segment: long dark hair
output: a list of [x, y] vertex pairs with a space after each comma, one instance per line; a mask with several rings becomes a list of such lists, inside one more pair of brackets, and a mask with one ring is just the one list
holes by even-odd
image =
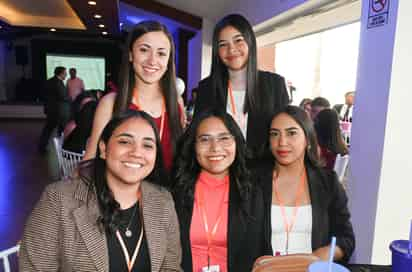
[[236, 145], [236, 149], [235, 160], [229, 168], [230, 183], [236, 187], [237, 197], [240, 201], [248, 200], [250, 193], [252, 184], [250, 180], [250, 175], [246, 166], [247, 152], [246, 144], [241, 131], [231, 116], [225, 112], [218, 110], [213, 111], [205, 111], [198, 115], [192, 122], [182, 137], [179, 142], [179, 152], [175, 158], [175, 166], [173, 170], [173, 176], [175, 184], [173, 190], [174, 192], [182, 197], [175, 201], [181, 201], [184, 207], [190, 206], [194, 199], [195, 185], [200, 172], [201, 168], [196, 158], [196, 154], [195, 147], [198, 127], [205, 119], [213, 117], [220, 119], [228, 130], [234, 137]]
[[[120, 205], [114, 197], [112, 192], [108, 186], [106, 176], [107, 169], [105, 160], [100, 157], [100, 151], [98, 147], [96, 156], [92, 164], [88, 164], [84, 169], [80, 168], [80, 177], [89, 184], [89, 188], [96, 193], [101, 215], [99, 216], [98, 221], [104, 228], [107, 231], [111, 233], [118, 228], [120, 218], [119, 217]], [[156, 140], [156, 158], [154, 168], [150, 174], [144, 180], [161, 186], [166, 186], [168, 185], [166, 172], [163, 163], [160, 140], [158, 135], [157, 128], [152, 118], [146, 113], [142, 111], [136, 111], [128, 110], [112, 118], [103, 130], [99, 142], [101, 141], [107, 145], [115, 129], [130, 119], [143, 119], [151, 126], [155, 134]]]
[[247, 82], [244, 112], [257, 111], [261, 111], [263, 105], [261, 96], [259, 93], [258, 79], [256, 39], [252, 27], [244, 16], [237, 14], [230, 14], [219, 21], [214, 28], [212, 48], [212, 64], [210, 77], [212, 81], [212, 87], [215, 94], [216, 98], [220, 97], [220, 101], [225, 101], [223, 95], [228, 86], [228, 80], [229, 76], [227, 67], [222, 61], [219, 56], [219, 36], [221, 31], [227, 26], [231, 26], [238, 30], [243, 36], [248, 46], [249, 56], [248, 54], [247, 71]]
[[133, 90], [135, 86], [135, 72], [132, 64], [129, 59], [129, 54], [132, 50], [135, 41], [145, 34], [151, 32], [163, 32], [169, 40], [171, 49], [167, 67], [167, 69], [160, 82], [162, 94], [164, 98], [167, 113], [173, 149], [175, 147], [175, 143], [182, 132], [178, 105], [176, 85], [175, 58], [175, 49], [172, 37], [166, 26], [156, 21], [144, 21], [137, 24], [130, 32], [127, 39], [127, 48], [124, 50], [122, 58], [122, 63], [119, 77], [120, 81], [119, 91], [116, 97], [113, 114], [116, 115], [127, 109], [132, 101]]
[[[278, 116], [281, 114], [286, 114], [294, 120], [302, 129], [306, 138], [307, 143], [307, 147], [305, 151], [304, 161], [305, 165], [309, 165], [313, 167], [318, 168], [322, 166], [319, 155], [318, 149], [318, 145], [316, 133], [311, 119], [304, 110], [296, 106], [288, 105], [278, 112], [274, 114], [272, 118], [270, 123]], [[269, 132], [270, 126], [267, 131], [268, 133], [266, 146], [265, 157], [274, 164], [276, 164], [276, 160], [271, 152], [270, 147]]]
[[339, 117], [336, 111], [332, 109], [324, 109], [317, 115], [314, 121], [314, 125], [317, 135], [317, 139], [320, 146], [329, 150], [336, 154], [344, 155], [348, 153], [348, 149], [342, 138], [339, 122]]

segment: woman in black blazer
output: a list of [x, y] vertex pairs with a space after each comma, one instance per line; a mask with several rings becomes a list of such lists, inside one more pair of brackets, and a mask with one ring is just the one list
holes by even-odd
[[[206, 259], [210, 257], [210, 266], [218, 264], [220, 271], [245, 272], [251, 272], [254, 261], [260, 256], [271, 254], [270, 244], [264, 236], [267, 232], [266, 228], [268, 224], [265, 219], [263, 195], [259, 187], [254, 185], [246, 167], [246, 145], [240, 129], [230, 115], [221, 111], [207, 111], [196, 117], [186, 131], [180, 142], [175, 163], [174, 176], [176, 183], [173, 190], [176, 210], [179, 219], [182, 248], [182, 268], [186, 271], [198, 271], [207, 265]], [[221, 205], [218, 213], [209, 217], [220, 218], [224, 214], [221, 221], [217, 219], [208, 223], [211, 230], [216, 222], [223, 222], [217, 229], [216, 239], [212, 239], [217, 244], [224, 245], [219, 247], [220, 256], [210, 255], [206, 252], [199, 251], [200, 247], [206, 248], [207, 244], [200, 244], [195, 242], [205, 238], [207, 232], [203, 228], [205, 224], [200, 217], [201, 211], [200, 204], [204, 203], [205, 211], [212, 210], [213, 204], [221, 199], [228, 199], [225, 206]], [[225, 178], [227, 182], [223, 197], [217, 196], [214, 200], [214, 195], [219, 194], [224, 190], [219, 187], [211, 190], [209, 195], [199, 192], [205, 176], [216, 183]], [[205, 196], [202, 201], [201, 195]]]
[[195, 115], [207, 109], [216, 108], [226, 111], [234, 117], [241, 129], [251, 150], [254, 157], [259, 153], [261, 145], [266, 139], [266, 129], [273, 114], [289, 103], [289, 98], [286, 88], [284, 78], [277, 74], [268, 72], [258, 71], [257, 66], [256, 39], [252, 28], [248, 21], [242, 15], [232, 14], [223, 18], [215, 27], [213, 36], [212, 55], [212, 64], [210, 76], [200, 82], [198, 88], [198, 93], [195, 106]]
[[[289, 106], [274, 116], [271, 123], [269, 134], [268, 152], [270, 164], [255, 170], [264, 193], [265, 209], [270, 218], [266, 236], [269, 237], [273, 249], [283, 253], [309, 253], [307, 252], [296, 252], [295, 248], [305, 248], [301, 243], [307, 242], [306, 250], [324, 260], [328, 259], [329, 246], [332, 236], [336, 236], [337, 240], [334, 259], [338, 261], [348, 261], [355, 247], [355, 239], [353, 230], [350, 220], [350, 215], [347, 205], [347, 197], [343, 188], [339, 182], [335, 172], [322, 168], [319, 164], [316, 135], [311, 121], [303, 109], [293, 106]], [[302, 229], [298, 222], [305, 217], [304, 207], [311, 209], [309, 219], [311, 234], [305, 239], [292, 239], [293, 232], [297, 232], [294, 227]], [[286, 239], [277, 239], [272, 237], [272, 229], [276, 229], [273, 222], [280, 222], [282, 231], [280, 235], [285, 235]], [[289, 209], [297, 209], [295, 218], [282, 212], [279, 217], [273, 218], [276, 209], [282, 210]], [[286, 244], [273, 244], [274, 241], [286, 240]], [[289, 225], [289, 234], [285, 229], [286, 221]]]

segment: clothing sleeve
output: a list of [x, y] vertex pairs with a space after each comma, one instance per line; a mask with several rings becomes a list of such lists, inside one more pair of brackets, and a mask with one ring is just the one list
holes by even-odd
[[67, 88], [65, 87], [63, 82], [58, 82], [57, 93], [58, 99], [61, 101], [71, 101], [69, 96], [68, 93]]
[[19, 271], [59, 271], [59, 254], [60, 250], [59, 245], [59, 219], [61, 202], [57, 194], [48, 187], [42, 195], [41, 198], [35, 207], [26, 223], [19, 253]]
[[331, 234], [336, 236], [336, 245], [340, 247], [344, 254], [342, 261], [347, 262], [351, 256], [354, 250], [355, 246], [355, 238], [352, 225], [350, 219], [350, 213], [348, 207], [348, 200], [345, 192], [335, 173], [333, 171], [333, 179], [330, 181], [333, 182], [333, 190], [332, 195], [334, 196], [330, 203], [329, 210], [329, 223], [331, 228], [330, 231]]
[[168, 194], [169, 200], [168, 198], [168, 202], [167, 209], [168, 207], [169, 224], [167, 234], [167, 246], [166, 255], [160, 271], [164, 272], [168, 272], [183, 271], [181, 268], [182, 248], [181, 250], [180, 236], [179, 225], [174, 205], [174, 202], [171, 194]]

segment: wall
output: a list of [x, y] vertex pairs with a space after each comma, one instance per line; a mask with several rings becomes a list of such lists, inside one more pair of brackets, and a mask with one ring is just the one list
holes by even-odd
[[202, 79], [208, 76], [209, 76], [211, 68], [212, 52], [212, 44], [213, 32], [214, 26], [216, 22], [214, 22], [205, 18], [203, 18], [202, 39], [202, 58], [201, 77]]
[[1, 40], [0, 41], [0, 101], [5, 101], [7, 97], [6, 96], [6, 83], [5, 64], [5, 60], [7, 52], [6, 46], [6, 42]]
[[412, 147], [409, 143], [412, 132], [408, 111], [412, 97], [412, 93], [409, 89], [410, 65], [412, 61], [412, 39], [410, 35], [410, 26], [412, 22], [409, 11], [412, 7], [412, 2], [408, 0], [391, 0], [389, 7], [388, 24], [374, 28], [367, 28], [369, 5], [369, 1], [363, 1], [361, 31], [357, 86], [356, 105], [354, 109], [351, 143], [351, 158], [350, 167], [352, 171], [352, 177], [349, 181], [348, 186], [354, 227], [357, 237], [357, 246], [354, 256], [354, 262], [365, 263], [388, 264], [392, 261], [389, 246], [391, 241], [399, 239], [408, 239], [410, 221], [412, 214], [412, 207], [409, 203], [412, 190], [412, 156]]
[[257, 51], [257, 58], [258, 68], [261, 70], [273, 72], [275, 71], [275, 46], [273, 45], [267, 45], [269, 46], [259, 47]]

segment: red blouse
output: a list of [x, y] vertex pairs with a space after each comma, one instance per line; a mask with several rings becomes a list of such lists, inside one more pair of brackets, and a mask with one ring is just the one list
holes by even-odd
[[[166, 170], [170, 171], [172, 166], [173, 155], [173, 151], [171, 138], [171, 134], [168, 117], [167, 111], [165, 111], [164, 118], [164, 125], [163, 132], [161, 138], [162, 154], [164, 163]], [[160, 133], [161, 122], [162, 116], [161, 116], [157, 118], [153, 118], [157, 126], [159, 133]], [[129, 107], [129, 109], [135, 110], [139, 110], [139, 109], [135, 104], [131, 103]]]

